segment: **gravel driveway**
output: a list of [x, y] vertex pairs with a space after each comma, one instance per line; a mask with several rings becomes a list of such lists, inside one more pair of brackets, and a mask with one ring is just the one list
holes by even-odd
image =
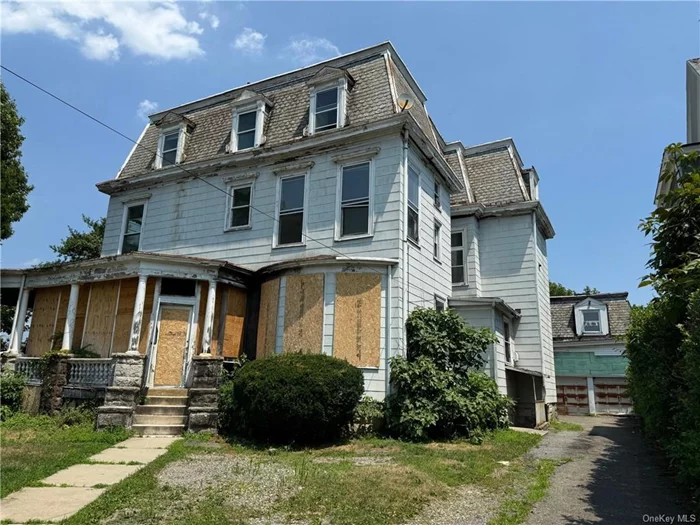
[[535, 505], [527, 525], [586, 524], [624, 524], [655, 523], [649, 517], [665, 516], [675, 518], [674, 524], [679, 522], [677, 515], [691, 514], [691, 507], [675, 498], [672, 481], [662, 473], [660, 462], [644, 444], [636, 419], [622, 416], [563, 416], [561, 420], [582, 425], [584, 432], [550, 432], [531, 454], [539, 458], [571, 458], [570, 462], [559, 467], [551, 480], [551, 486], [546, 497]]

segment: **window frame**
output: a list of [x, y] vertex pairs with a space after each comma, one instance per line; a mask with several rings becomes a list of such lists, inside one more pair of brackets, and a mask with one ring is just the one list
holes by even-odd
[[[155, 169], [164, 169], [173, 167], [181, 163], [184, 149], [185, 134], [185, 126], [181, 124], [164, 128], [160, 130], [156, 159], [155, 160]], [[178, 134], [178, 140], [176, 150], [176, 156], [175, 163], [171, 165], [164, 165], [163, 161], [165, 137], [174, 134], [176, 131]]]
[[434, 182], [434, 205], [436, 209], [441, 210], [442, 210], [442, 202], [440, 192], [441, 194], [441, 186], [437, 179], [435, 179]]
[[[602, 310], [597, 308], [588, 308], [581, 310], [581, 331], [582, 335], [587, 336], [594, 335], [592, 336], [603, 335]], [[586, 330], [586, 325], [585, 314], [589, 312], [595, 312], [597, 315], [598, 328], [596, 331]]]
[[[339, 241], [351, 240], [372, 237], [374, 233], [374, 161], [370, 158], [354, 158], [338, 164], [338, 171], [336, 189], [335, 231], [334, 240]], [[366, 233], [345, 235], [342, 234], [342, 212], [343, 208], [342, 195], [342, 190], [344, 173], [344, 169], [362, 165], [369, 164], [368, 186], [368, 224]]]
[[433, 258], [435, 262], [442, 263], [441, 237], [440, 238], [443, 225], [439, 220], [435, 219], [434, 222], [434, 228], [433, 232], [434, 236], [433, 241]]
[[[574, 306], [575, 331], [578, 338], [594, 336], [610, 336], [610, 329], [608, 315], [608, 308], [606, 304], [592, 297], [588, 297]], [[584, 311], [598, 311], [599, 328], [598, 331], [584, 331]]]
[[[467, 236], [466, 227], [461, 229], [451, 230], [450, 235], [450, 265], [451, 273], [454, 266], [452, 264], [452, 253], [456, 251], [462, 251], [462, 256], [463, 280], [459, 282], [451, 282], [452, 286], [467, 286], [468, 284], [467, 248]], [[451, 236], [456, 233], [459, 233], [462, 238], [462, 243], [461, 247], [455, 248], [452, 244]]]
[[[298, 171], [283, 174], [278, 177], [276, 192], [275, 221], [273, 232], [273, 248], [284, 248], [306, 246], [306, 238], [308, 218], [309, 171]], [[302, 229], [300, 242], [280, 244], [279, 237], [281, 202], [282, 189], [283, 181], [289, 179], [298, 178], [304, 177], [304, 191], [302, 213]]]
[[[263, 131], [265, 120], [265, 102], [260, 100], [255, 103], [233, 107], [231, 138], [229, 145], [229, 149], [230, 153], [250, 151], [260, 147], [263, 142]], [[238, 128], [239, 116], [253, 112], [257, 113], [256, 114], [254, 133], [254, 143], [252, 147], [238, 149]]]
[[[310, 91], [309, 120], [309, 124], [307, 130], [308, 135], [326, 132], [345, 127], [346, 121], [347, 93], [348, 89], [346, 77], [342, 79], [312, 87]], [[328, 91], [334, 88], [337, 89], [336, 123], [335, 127], [331, 127], [320, 130], [316, 129], [316, 94]]]
[[[446, 299], [438, 295], [434, 295], [434, 306], [435, 310], [439, 312], [444, 311], [447, 309], [447, 303]], [[439, 308], [438, 305], [442, 305], [442, 309]]]
[[[141, 251], [144, 229], [146, 224], [148, 201], [148, 199], [137, 199], [123, 202], [123, 208], [121, 225], [117, 255], [123, 255], [123, 245], [126, 234], [126, 229], [128, 214], [128, 209], [139, 206], [143, 206], [143, 211], [141, 224], [141, 228], [139, 234], [139, 241], [138, 246], [135, 252], [137, 252]], [[133, 252], [127, 252], [130, 253], [135, 253]]]
[[505, 360], [508, 365], [514, 363], [514, 347], [512, 335], [512, 328], [510, 320], [503, 319], [503, 324], [504, 353]]
[[[407, 206], [405, 211], [406, 215], [406, 239], [418, 247], [420, 246], [420, 232], [421, 210], [420, 202], [421, 200], [421, 171], [409, 162], [407, 170], [406, 202]], [[411, 170], [417, 175], [417, 201], [414, 206], [411, 204], [410, 193], [409, 188], [410, 190]], [[409, 235], [408, 220], [410, 210], [416, 213], [417, 235], [415, 239]]]
[[[224, 232], [238, 231], [243, 230], [252, 229], [252, 217], [254, 193], [254, 181], [252, 180], [228, 183], [227, 188], [226, 211], [225, 215]], [[237, 226], [231, 226], [231, 220], [233, 207], [234, 195], [236, 189], [250, 188], [250, 198], [248, 206], [249, 210], [248, 221], [247, 225]]]

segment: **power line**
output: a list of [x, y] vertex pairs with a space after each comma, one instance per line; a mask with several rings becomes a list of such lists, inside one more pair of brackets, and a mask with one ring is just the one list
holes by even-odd
[[[67, 101], [35, 83], [9, 68], [0, 64], [0, 68], [45, 94], [70, 108], [103, 127], [125, 139], [140, 148], [163, 159], [163, 156], [158, 151], [143, 145], [99, 119], [86, 112]], [[172, 165], [190, 176], [201, 181], [228, 196], [232, 196], [229, 192], [217, 186], [209, 181], [177, 164]], [[312, 237], [305, 232], [301, 233], [306, 239], [317, 243], [323, 247], [336, 253], [349, 261], [362, 262]], [[274, 222], [279, 223], [279, 219], [256, 207], [250, 202], [250, 208], [273, 220]], [[369, 270], [380, 275], [385, 274], [368, 266]], [[424, 305], [413, 302], [409, 299], [408, 303], [412, 305], [421, 307]], [[397, 277], [403, 288], [403, 281], [401, 275], [397, 275]], [[404, 293], [408, 293], [407, 289]]]

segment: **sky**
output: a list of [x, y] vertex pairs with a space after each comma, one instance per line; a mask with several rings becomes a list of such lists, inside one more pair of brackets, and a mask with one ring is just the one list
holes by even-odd
[[[671, 142], [685, 142], [685, 60], [700, 56], [700, 13], [697, 3], [495, 2], [444, 3], [206, 2], [124, 3], [15, 3], [2, 1], [1, 63], [135, 139], [141, 134], [148, 114], [390, 39], [427, 96], [427, 109], [445, 139], [472, 145], [512, 136], [526, 166], [535, 166], [540, 177], [540, 199], [557, 232], [548, 245], [550, 278], [578, 291], [588, 284], [604, 292], [629, 291], [632, 304], [647, 303], [652, 290], [637, 288], [649, 255], [648, 241], [636, 227], [651, 210], [663, 148]], [[23, 163], [35, 188], [29, 198], [31, 207], [2, 247], [2, 267], [20, 267], [56, 258], [48, 247], [66, 236], [68, 226], [81, 227], [81, 214], [99, 218], [106, 213], [108, 197], [96, 191], [95, 184], [115, 177], [133, 145], [4, 72], [2, 79], [26, 121], [24, 127]]]

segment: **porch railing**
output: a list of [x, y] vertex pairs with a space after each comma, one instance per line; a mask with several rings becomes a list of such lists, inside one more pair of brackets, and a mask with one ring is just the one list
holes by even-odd
[[21, 356], [23, 357], [18, 357], [15, 366], [15, 371], [19, 374], [23, 375], [27, 384], [41, 384], [42, 380], [39, 365], [39, 357], [31, 357]]
[[68, 386], [101, 387], [106, 387], [111, 385], [115, 366], [114, 361], [110, 358], [73, 358], [68, 360], [68, 375], [67, 382]]

